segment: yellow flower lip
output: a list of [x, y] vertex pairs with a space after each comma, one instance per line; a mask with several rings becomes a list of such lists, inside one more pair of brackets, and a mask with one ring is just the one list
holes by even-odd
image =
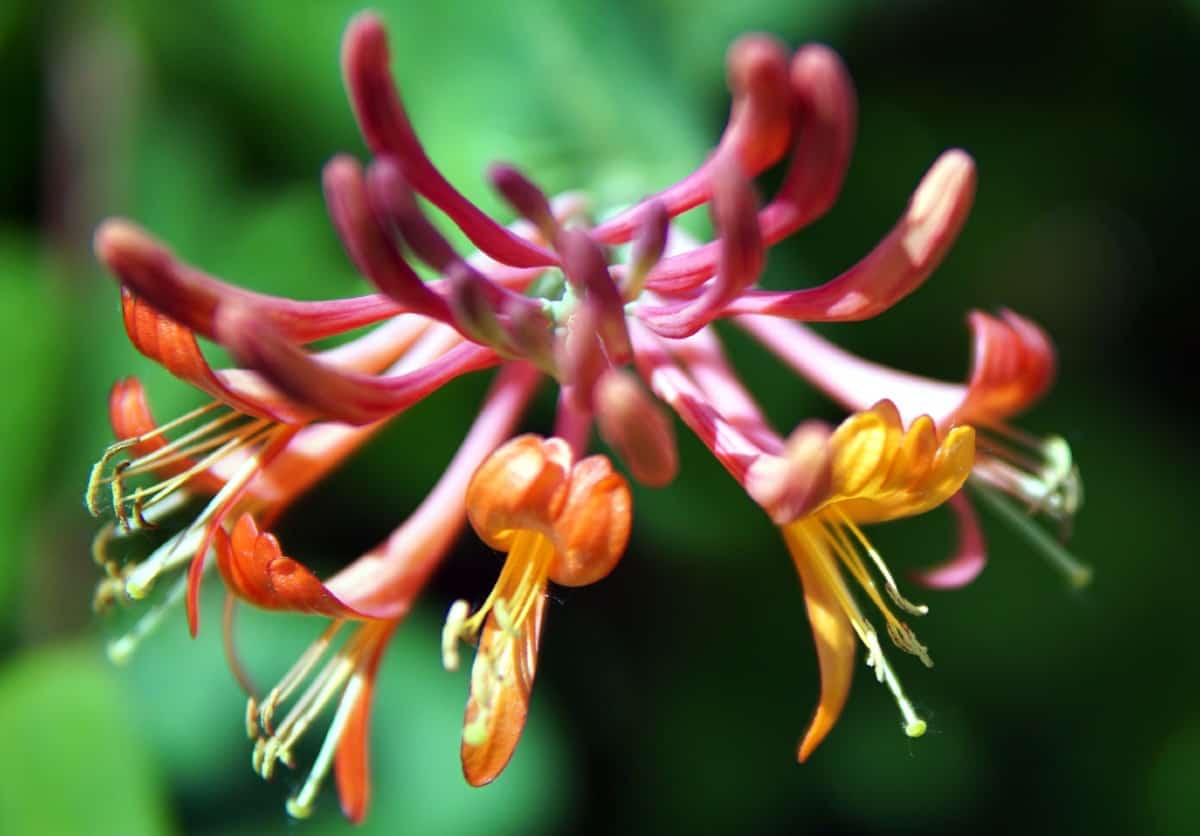
[[816, 505], [816, 510], [834, 505], [855, 523], [883, 522], [924, 513], [946, 501], [961, 488], [970, 472], [975, 458], [974, 429], [969, 426], [953, 427], [940, 440], [933, 419], [920, 415], [905, 431], [898, 411], [891, 401], [881, 400], [868, 410], [849, 416], [829, 438], [831, 476], [828, 497]]

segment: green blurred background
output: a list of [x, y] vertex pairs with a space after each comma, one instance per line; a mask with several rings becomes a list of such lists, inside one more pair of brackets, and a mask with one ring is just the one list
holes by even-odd
[[[806, 766], [794, 764], [794, 747], [817, 698], [817, 670], [799, 588], [777, 532], [684, 431], [682, 475], [667, 491], [637, 490], [635, 536], [620, 571], [596, 588], [556, 593], [528, 732], [509, 771], [490, 788], [469, 791], [458, 772], [456, 748], [467, 677], [439, 670], [438, 624], [449, 600], [484, 594], [499, 561], [465, 537], [388, 651], [372, 731], [376, 802], [363, 833], [1194, 833], [1200, 817], [1200, 710], [1194, 648], [1195, 552], [1184, 519], [1196, 502], [1194, 429], [1183, 417], [1195, 385], [1194, 242], [1200, 2], [962, 2], [817, 0], [377, 3], [391, 28], [394, 66], [413, 118], [434, 159], [466, 193], [498, 211], [480, 172], [494, 158], [517, 162], [549, 189], [586, 188], [603, 204], [634, 199], [690, 170], [712, 144], [724, 121], [723, 48], [749, 28], [833, 44], [845, 58], [860, 91], [860, 138], [841, 201], [829, 216], [771, 253], [767, 284], [793, 286], [833, 276], [888, 230], [924, 169], [945, 146], [964, 146], [979, 161], [980, 197], [958, 247], [927, 287], [879, 320], [829, 330], [843, 344], [917, 372], [959, 377], [967, 365], [966, 309], [1009, 306], [1047, 325], [1061, 349], [1061, 382], [1022, 426], [1068, 437], [1082, 466], [1088, 494], [1071, 546], [1096, 569], [1093, 586], [1078, 594], [999, 519], [984, 516], [993, 562], [969, 589], [922, 595], [932, 613], [918, 625], [938, 664], [931, 672], [893, 653], [907, 688], [931, 723], [924, 740], [905, 739], [888, 695], [862, 670], [841, 723]], [[313, 822], [287, 821], [282, 802], [302, 773], [263, 784], [251, 773], [240, 696], [220, 653], [217, 597], [205, 598], [206, 628], [194, 643], [176, 617], [124, 669], [109, 666], [102, 648], [129, 620], [92, 616], [91, 521], [79, 503], [88, 468], [109, 440], [104, 396], [116, 376], [144, 374], [161, 417], [200, 400], [135, 354], [122, 336], [116, 290], [90, 257], [90, 231], [105, 214], [132, 216], [200, 266], [248, 286], [312, 298], [362, 292], [325, 219], [318, 172], [336, 150], [365, 154], [342, 91], [337, 58], [341, 30], [359, 2], [222, 1], [0, 3], [0, 337], [7, 386], [0, 417], [4, 447], [0, 507], [0, 834], [347, 833], [330, 788]], [[451, 453], [486, 385], [486, 376], [456, 383], [404, 417], [293, 512], [279, 531], [289, 553], [333, 569], [383, 537], [419, 500]], [[726, 329], [735, 361], [780, 427], [837, 412], [741, 335]], [[249, 613], [239, 635], [259, 681], [272, 682], [322, 626], [317, 620]], [[895, 568], [925, 565], [946, 554], [953, 537], [949, 514], [937, 513], [872, 534]], [[527, 426], [548, 430], [549, 402], [540, 403]]]

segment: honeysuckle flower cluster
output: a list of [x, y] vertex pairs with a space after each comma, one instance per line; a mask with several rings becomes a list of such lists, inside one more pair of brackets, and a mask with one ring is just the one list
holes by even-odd
[[[512, 166], [494, 165], [487, 177], [520, 219], [503, 227], [464, 197], [432, 164], [407, 117], [391, 77], [386, 32], [377, 17], [365, 13], [349, 24], [342, 52], [345, 81], [371, 159], [334, 156], [322, 176], [331, 219], [349, 257], [375, 292], [309, 303], [237, 288], [190, 266], [129, 220], [107, 220], [95, 233], [96, 254], [120, 283], [125, 328], [134, 347], [213, 399], [188, 414], [159, 424], [137, 379], [118, 381], [109, 401], [116, 440], [92, 470], [86, 502], [95, 515], [112, 515], [97, 537], [94, 556], [106, 572], [95, 597], [98, 608], [146, 599], [157, 584], [170, 586], [110, 650], [122, 659], [179, 603], [194, 634], [199, 628], [199, 587], [214, 566], [228, 593], [224, 627], [232, 631], [232, 602], [320, 616], [329, 626], [268, 693], [256, 693], [233, 655], [234, 673], [248, 690], [246, 722], [256, 772], [269, 779], [281, 763], [295, 768], [295, 745], [326, 712], [333, 712], [319, 752], [286, 808], [306, 816], [332, 770], [345, 814], [357, 822], [369, 807], [368, 730], [375, 676], [391, 637], [467, 522], [487, 545], [506, 555], [491, 594], [478, 606], [464, 599], [450, 604], [440, 647], [446, 669], [459, 666], [461, 644], [476, 645], [460, 745], [464, 775], [475, 786], [493, 781], [514, 754], [529, 708], [551, 584], [587, 586], [611, 573], [627, 548], [635, 505], [627, 478], [651, 487], [669, 486], [679, 470], [671, 409], [775, 523], [798, 571], [818, 653], [820, 700], [797, 751], [804, 761], [833, 727], [848, 695], [858, 642], [877, 678], [894, 696], [910, 737], [926, 730], [859, 599], [877, 610], [891, 644], [931, 666], [930, 654], [906, 620], [928, 610], [908, 600], [861, 526], [952, 506], [961, 539], [951, 560], [917, 575], [927, 586], [950, 587], [969, 582], [984, 565], [983, 540], [963, 484], [1020, 517], [1009, 498], [1066, 525], [1082, 501], [1078, 476], [1062, 439], [1034, 440], [1007, 422], [1046, 391], [1054, 375], [1053, 348], [1040, 328], [1015, 314], [970, 313], [974, 367], [963, 385], [927, 380], [852, 356], [800, 323], [858, 321], [882, 313], [922, 285], [943, 258], [967, 217], [976, 182], [972, 159], [960, 150], [945, 151], [922, 178], [894, 229], [845, 273], [815, 287], [781, 292], [757, 289], [769, 250], [831, 209], [846, 173], [855, 130], [855, 100], [848, 74], [833, 51], [813, 43], [792, 51], [766, 35], [744, 36], [727, 52], [730, 118], [713, 152], [691, 175], [597, 224], [580, 194], [551, 199]], [[271, 530], [293, 501], [370, 439], [386, 422], [461, 375], [494, 368], [494, 383], [462, 445], [422, 504], [383, 542], [324, 580], [286, 553]], [[808, 420], [783, 437], [772, 428], [728, 364], [712, 324], [722, 319], [744, 329], [852, 413], [837, 428]], [[515, 434], [524, 408], [544, 380], [558, 385], [557, 416], [550, 435]], [[117, 558], [125, 539], [155, 526], [172, 533], [142, 561]], [[709, 242], [693, 241], [673, 220], [698, 205], [709, 207], [715, 233]], [[478, 250], [459, 253], [427, 217], [418, 196], [437, 208]], [[752, 179], [785, 160], [788, 167], [776, 192], [761, 206]], [[239, 367], [215, 370], [200, 352], [199, 337], [227, 348]], [[586, 452], [593, 424], [618, 460]], [[1081, 582], [1085, 571], [1054, 542], [1050, 549]], [[354, 331], [354, 337], [318, 352], [310, 343]]]

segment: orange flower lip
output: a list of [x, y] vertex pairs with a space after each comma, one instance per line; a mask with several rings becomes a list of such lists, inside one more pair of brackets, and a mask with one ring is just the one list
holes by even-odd
[[565, 440], [526, 434], [513, 439], [497, 450], [477, 471], [467, 490], [468, 517], [480, 537], [495, 549], [509, 552], [518, 531], [534, 531], [544, 535], [556, 548], [549, 570], [549, 578], [567, 587], [592, 584], [610, 573], [622, 555], [631, 529], [632, 503], [627, 484], [604, 456], [590, 456], [572, 465], [573, 456]]

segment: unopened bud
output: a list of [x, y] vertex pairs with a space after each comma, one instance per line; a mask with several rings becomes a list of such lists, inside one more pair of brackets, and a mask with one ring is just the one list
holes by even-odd
[[517, 213], [534, 224], [548, 243], [554, 241], [559, 229], [549, 201], [543, 191], [516, 168], [508, 164], [498, 163], [490, 166], [487, 173], [488, 178], [492, 185]]
[[652, 396], [642, 387], [633, 373], [625, 370], [609, 369], [600, 378], [595, 387], [594, 399], [598, 428], [602, 437], [619, 455], [637, 482], [653, 487], [663, 487], [673, 480], [678, 470], [678, 456], [673, 427], [670, 420]]
[[631, 301], [639, 296], [649, 273], [662, 257], [668, 236], [670, 217], [666, 207], [660, 200], [652, 200], [647, 205], [632, 243], [623, 293], [624, 300]]
[[477, 342], [495, 347], [504, 347], [507, 343], [507, 336], [490, 301], [485, 279], [473, 270], [465, 268], [465, 262], [455, 262], [445, 275], [450, 289], [448, 301], [456, 322], [465, 334]]

